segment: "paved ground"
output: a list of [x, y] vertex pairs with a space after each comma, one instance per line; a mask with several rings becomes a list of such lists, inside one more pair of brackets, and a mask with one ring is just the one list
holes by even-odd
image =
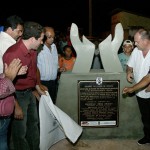
[[93, 140], [80, 140], [74, 145], [73, 145], [70, 143], [65, 139], [52, 146], [49, 150], [150, 150], [150, 144], [145, 145], [141, 145], [143, 146], [137, 144], [137, 140], [133, 139], [135, 140], [130, 139], [126, 140], [110, 139]]

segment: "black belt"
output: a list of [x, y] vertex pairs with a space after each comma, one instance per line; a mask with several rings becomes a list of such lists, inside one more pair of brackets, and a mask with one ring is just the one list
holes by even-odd
[[49, 81], [55, 82], [56, 80], [57, 79], [53, 80], [40, 80], [43, 82], [51, 82]]
[[0, 116], [0, 119], [7, 119], [11, 117], [12, 116]]
[[20, 90], [15, 90], [18, 92], [23, 92], [34, 91], [36, 89], [34, 88], [30, 88], [26, 89]]

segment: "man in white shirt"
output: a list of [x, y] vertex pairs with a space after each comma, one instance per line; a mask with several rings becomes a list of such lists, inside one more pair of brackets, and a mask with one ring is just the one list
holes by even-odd
[[6, 19], [6, 21], [3, 26], [4, 26], [4, 31], [1, 31], [0, 34], [0, 73], [3, 73], [3, 62], [2, 58], [4, 53], [5, 53], [8, 48], [14, 44], [15, 44], [19, 37], [21, 37], [23, 32], [23, 20], [19, 17], [15, 15], [11, 16]]
[[39, 53], [38, 56], [37, 63], [38, 69], [39, 67], [41, 83], [46, 86], [54, 104], [55, 104], [56, 100], [57, 90], [57, 82], [58, 64], [58, 54], [56, 45], [54, 43], [55, 33], [53, 28], [51, 27], [45, 27], [44, 30], [45, 36], [43, 42], [44, 43], [43, 48]]
[[[134, 38], [134, 40], [136, 48], [133, 51], [127, 63], [127, 80], [132, 83], [133, 77], [136, 84], [137, 83], [145, 76], [150, 73], [150, 32], [144, 29], [140, 29], [135, 33]], [[147, 90], [143, 88], [137, 91], [136, 92], [136, 96], [138, 103], [141, 115], [141, 117], [143, 125], [144, 137], [138, 141], [138, 143], [139, 145], [146, 144], [150, 143], [150, 92], [146, 92], [145, 90]]]

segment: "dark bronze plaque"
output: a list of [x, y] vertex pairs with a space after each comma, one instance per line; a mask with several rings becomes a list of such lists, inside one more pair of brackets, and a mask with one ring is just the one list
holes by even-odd
[[120, 88], [120, 81], [118, 80], [105, 80], [100, 83], [97, 84], [95, 80], [89, 80], [87, 81], [82, 80], [78, 81], [78, 89], [79, 109], [79, 124], [82, 126], [89, 127], [93, 126], [94, 127], [117, 127], [118, 125], [119, 109], [118, 105], [119, 101], [120, 93], [119, 94]]

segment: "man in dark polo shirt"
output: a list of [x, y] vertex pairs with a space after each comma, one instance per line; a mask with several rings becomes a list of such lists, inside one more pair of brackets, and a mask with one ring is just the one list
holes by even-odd
[[39, 93], [40, 94], [44, 94], [44, 91], [41, 90], [39, 84], [37, 80], [36, 71], [37, 73], [37, 61], [36, 63], [37, 57], [37, 49], [43, 42], [44, 33], [43, 32], [43, 27], [39, 24], [35, 22], [26, 22], [24, 25], [24, 32], [21, 39], [15, 44], [9, 48], [3, 57], [3, 62], [9, 64], [14, 58], [18, 58], [22, 61], [22, 65], [27, 65], [28, 69], [28, 73], [22, 76], [18, 76], [14, 81], [14, 83], [16, 90], [16, 101], [14, 115], [14, 119], [12, 123], [12, 138], [14, 145], [14, 149], [17, 150], [39, 150], [39, 138], [38, 119], [38, 115], [37, 111], [36, 100], [32, 92], [32, 91], [35, 87]]

